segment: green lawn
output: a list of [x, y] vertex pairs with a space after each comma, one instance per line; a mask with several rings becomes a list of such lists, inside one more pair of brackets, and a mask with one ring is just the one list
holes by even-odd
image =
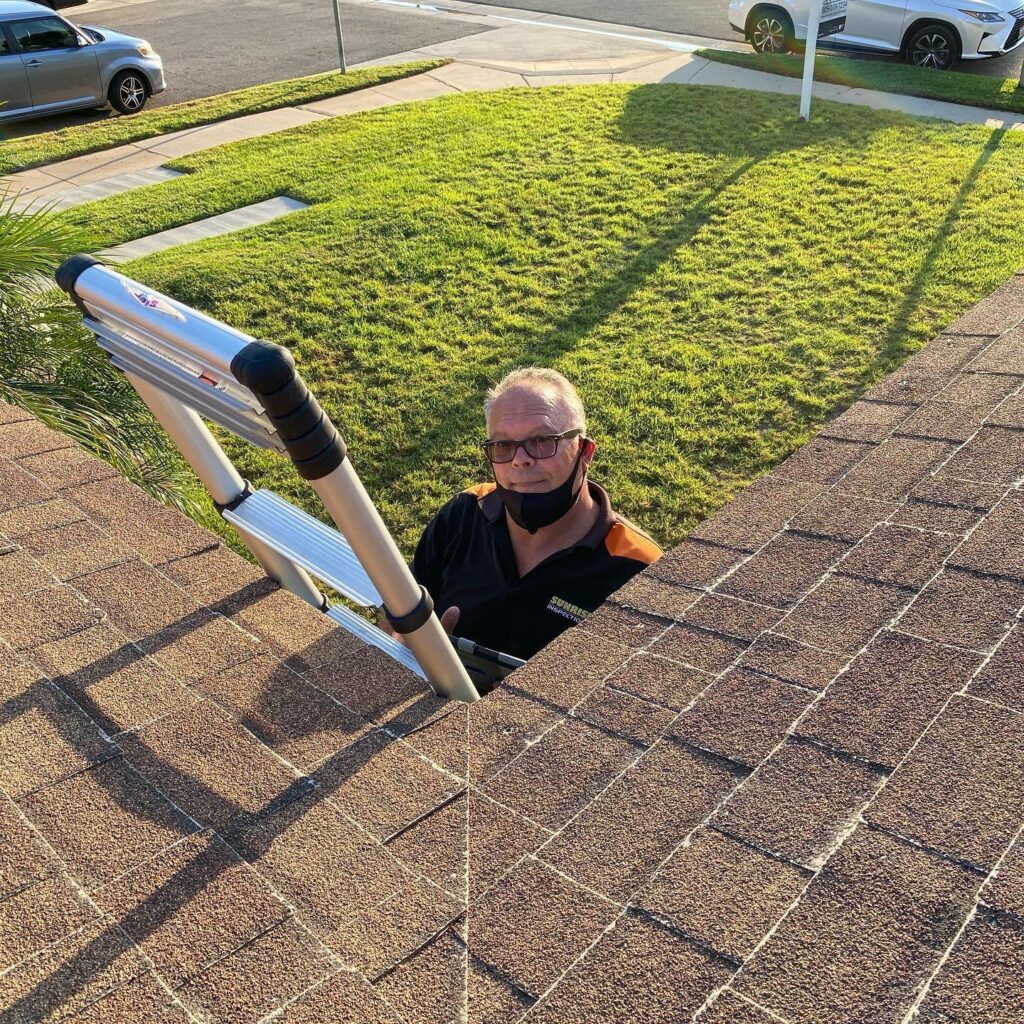
[[[1018, 78], [1004, 79], [952, 71], [942, 72], [914, 67], [910, 65], [819, 54], [815, 61], [815, 77], [817, 81], [852, 87], [884, 91], [1010, 112], [1024, 113], [1024, 89], [1018, 89]], [[698, 55], [720, 63], [796, 78], [803, 76], [804, 54], [762, 54], [711, 49], [698, 50]]]
[[152, 108], [132, 116], [112, 117], [103, 121], [74, 125], [55, 131], [0, 142], [0, 175], [6, 174], [164, 134], [240, 116], [314, 101], [381, 84], [443, 66], [448, 60], [432, 60], [354, 70], [344, 75], [332, 72], [281, 81], [230, 92], [212, 97]]
[[[326, 121], [188, 157], [173, 164], [188, 176], [70, 211], [67, 217], [107, 245], [287, 192], [315, 206], [263, 227], [151, 256], [128, 267], [129, 274], [260, 337], [285, 344], [348, 441], [353, 462], [408, 553], [429, 515], [455, 491], [488, 475], [478, 445], [484, 435], [480, 408], [486, 387], [517, 364], [554, 365], [579, 383], [599, 448], [594, 472], [623, 510], [669, 544], [808, 439], [822, 423], [1018, 269], [1024, 230], [1024, 136], [821, 102], [810, 125], [798, 122], [793, 98], [700, 87], [611, 85], [459, 95]], [[230, 447], [250, 479], [312, 502], [284, 460], [238, 443]]]

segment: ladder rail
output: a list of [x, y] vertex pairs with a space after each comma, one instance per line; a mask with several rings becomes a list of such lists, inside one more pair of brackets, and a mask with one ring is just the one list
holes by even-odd
[[230, 367], [234, 357], [253, 340], [239, 331], [123, 275], [89, 256], [73, 256], [58, 268], [57, 283], [73, 297], [86, 315], [115, 318], [129, 331], [136, 330], [159, 339], [161, 344], [171, 347], [206, 365], [218, 375], [232, 376]]
[[[438, 692], [469, 703], [480, 697], [433, 609], [429, 596], [415, 579], [348, 458], [344, 442], [295, 369], [288, 350], [259, 341], [124, 276], [88, 256], [74, 256], [57, 269], [57, 282], [77, 303], [87, 324], [170, 436], [269, 576], [343, 626], [419, 674]], [[339, 530], [335, 531], [297, 509], [286, 514], [277, 495], [254, 502], [242, 478], [200, 418], [199, 413], [251, 443], [282, 450], [317, 493]], [[359, 603], [382, 603], [393, 628], [406, 638], [403, 644], [341, 605], [331, 610], [310, 576], [315, 575]], [[293, 530], [290, 539], [267, 527], [275, 517]]]
[[[158, 387], [130, 373], [127, 377], [154, 416], [175, 443], [218, 505], [225, 506], [233, 503], [246, 493], [246, 483], [193, 409], [166, 394]], [[325, 599], [306, 572], [263, 542], [243, 535], [243, 541], [267, 575], [307, 603], [319, 609], [323, 608]]]

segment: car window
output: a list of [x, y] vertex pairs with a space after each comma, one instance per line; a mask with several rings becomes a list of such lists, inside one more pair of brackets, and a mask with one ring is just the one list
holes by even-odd
[[1, 27], [0, 30], [0, 56], [11, 54], [11, 51], [5, 35]]
[[34, 19], [9, 23], [19, 47], [24, 52], [33, 52], [73, 47], [78, 46], [78, 36], [68, 24], [58, 17], [42, 17]]

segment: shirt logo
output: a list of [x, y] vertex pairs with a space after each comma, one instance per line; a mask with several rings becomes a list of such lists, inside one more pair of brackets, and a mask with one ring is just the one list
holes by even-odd
[[590, 612], [578, 606], [572, 604], [558, 597], [552, 597], [547, 606], [547, 610], [566, 618], [575, 623], [579, 623], [589, 616]]

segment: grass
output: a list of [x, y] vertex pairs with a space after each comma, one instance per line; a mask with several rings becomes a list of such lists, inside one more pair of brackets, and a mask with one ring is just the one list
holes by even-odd
[[[516, 365], [556, 366], [579, 384], [599, 448], [593, 476], [608, 486], [616, 505], [668, 545], [807, 440], [823, 423], [1018, 269], [1024, 225], [1024, 136], [822, 101], [811, 124], [800, 123], [793, 98], [699, 87], [606, 85], [459, 95], [326, 121], [177, 160], [184, 177], [71, 210], [65, 215], [102, 245], [122, 241], [287, 192], [315, 205], [259, 228], [155, 254], [128, 266], [128, 273], [259, 337], [286, 345], [348, 442], [354, 464], [407, 554], [430, 515], [456, 491], [489, 475], [479, 452], [486, 387]], [[313, 507], [311, 493], [285, 461], [239, 442], [228, 447], [247, 477]]]
[[331, 72], [270, 83], [200, 99], [145, 110], [138, 114], [82, 124], [0, 143], [0, 175], [7, 174], [157, 136], [241, 116], [319, 100], [378, 85], [428, 71], [446, 64], [448, 60], [431, 60], [353, 70], [345, 74]]
[[[941, 72], [909, 65], [818, 54], [815, 63], [815, 80], [855, 88], [865, 88], [1010, 112], [1024, 113], [1024, 89], [1018, 89], [1018, 78], [1001, 79], [988, 76], [951, 71]], [[699, 56], [724, 64], [795, 78], [803, 76], [804, 54], [759, 54], [710, 49], [698, 50]]]

